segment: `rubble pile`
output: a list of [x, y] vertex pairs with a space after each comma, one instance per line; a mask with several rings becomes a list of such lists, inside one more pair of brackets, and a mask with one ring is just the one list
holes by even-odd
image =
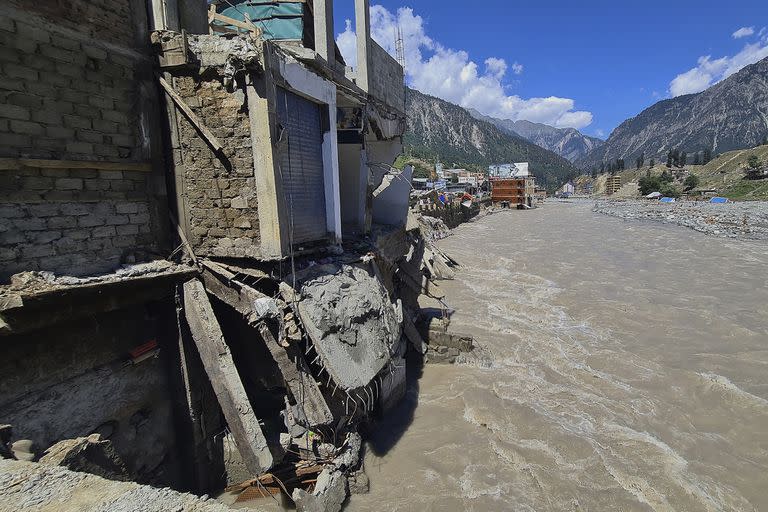
[[625, 219], [649, 220], [683, 226], [713, 236], [725, 238], [760, 240], [768, 240], [768, 205], [763, 202], [742, 202], [719, 204], [713, 204], [705, 202], [687, 202], [661, 203], [657, 201], [598, 201], [592, 211]]

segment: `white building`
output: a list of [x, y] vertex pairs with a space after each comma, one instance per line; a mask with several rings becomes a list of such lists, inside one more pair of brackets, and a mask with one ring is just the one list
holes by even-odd
[[500, 178], [521, 178], [530, 176], [529, 166], [529, 162], [522, 162], [518, 163], [512, 163], [491, 165], [488, 169], [489, 176]]

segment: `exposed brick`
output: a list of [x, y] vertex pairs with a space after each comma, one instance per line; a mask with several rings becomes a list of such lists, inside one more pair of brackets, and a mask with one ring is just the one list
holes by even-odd
[[128, 224], [129, 220], [128, 215], [108, 215], [106, 218], [106, 225], [121, 225]]
[[16, 49], [5, 47], [0, 47], [0, 62], [20, 63], [21, 59], [19, 53]]
[[48, 31], [42, 28], [16, 21], [16, 31], [19, 37], [28, 39], [44, 43], [49, 43], [51, 39]]
[[56, 216], [58, 217], [52, 217], [47, 219], [47, 225], [48, 229], [65, 229], [72, 228], [76, 227], [77, 223], [76, 218], [70, 217]]
[[110, 237], [115, 236], [116, 231], [114, 226], [108, 225], [110, 226], [103, 226], [94, 228], [91, 235], [95, 238], [99, 238]]
[[22, 121], [12, 120], [10, 124], [11, 131], [17, 133], [35, 135], [42, 135], [45, 131], [43, 126], [39, 123], [32, 122], [26, 121]]
[[76, 138], [81, 141], [99, 144], [103, 142], [104, 136], [100, 133], [94, 131], [86, 130], [77, 130], [76, 134]]
[[13, 220], [13, 225], [17, 228], [21, 230], [28, 231], [34, 231], [41, 230], [45, 229], [45, 220], [40, 218], [21, 218]]
[[118, 235], [131, 235], [138, 234], [139, 230], [137, 225], [128, 224], [126, 225], [120, 225], [116, 226], [116, 231]]
[[134, 189], [134, 182], [125, 180], [121, 181], [115, 180], [111, 182], [110, 189], [114, 191], [130, 191]]
[[22, 258], [27, 259], [38, 258], [52, 256], [55, 254], [53, 246], [49, 244], [50, 245], [26, 245], [21, 247]]
[[22, 243], [26, 241], [25, 232], [18, 230], [12, 230], [10, 231], [0, 232], [0, 245], [10, 245]]
[[46, 130], [46, 135], [50, 137], [64, 139], [69, 139], [74, 137], [75, 131], [74, 129], [57, 126], [47, 126], [45, 130]]
[[114, 180], [123, 180], [123, 171], [118, 171], [102, 170], [98, 172], [101, 179]]
[[125, 124], [129, 123], [129, 116], [124, 113], [125, 112], [120, 112], [112, 110], [105, 110], [101, 113], [104, 120], [113, 121], [117, 123]]
[[26, 88], [29, 93], [44, 97], [42, 100], [44, 105], [46, 99], [53, 98], [56, 96], [57, 89], [53, 86], [49, 84], [44, 83], [40, 81], [26, 83]]
[[11, 32], [16, 32], [16, 26], [14, 21], [8, 17], [0, 17], [0, 30]]
[[94, 154], [99, 156], [115, 158], [119, 157], [120, 154], [118, 149], [112, 145], [98, 144], [94, 144]]
[[120, 146], [134, 146], [136, 141], [133, 136], [117, 135], [111, 135], [110, 138], [113, 143]]
[[74, 104], [68, 101], [45, 98], [43, 103], [46, 110], [50, 110], [58, 112], [64, 114], [70, 114], [74, 113]]
[[93, 150], [93, 145], [89, 143], [81, 142], [71, 142], [66, 145], [66, 150], [71, 153], [82, 154], [91, 154]]
[[38, 71], [25, 66], [20, 65], [11, 63], [3, 64], [3, 69], [6, 76], [12, 78], [17, 78], [31, 81], [38, 80], [39, 76]]
[[69, 172], [69, 176], [73, 178], [84, 178], [89, 180], [87, 181], [93, 181], [92, 179], [98, 177], [98, 170], [94, 169], [71, 169]]
[[64, 126], [71, 128], [91, 129], [92, 125], [91, 120], [79, 116], [71, 115], [64, 115], [63, 118]]
[[32, 69], [40, 71], [44, 71], [43, 76], [47, 73], [54, 69], [56, 63], [51, 59], [46, 57], [38, 54], [27, 54], [22, 57], [22, 61], [24, 65]]
[[3, 134], [0, 138], [0, 145], [2, 145], [17, 148], [23, 148], [31, 146], [31, 138], [29, 135], [17, 134], [12, 134]]
[[93, 121], [93, 128], [96, 130], [107, 133], [117, 133], [118, 126], [116, 122], [97, 119]]
[[93, 59], [102, 60], [107, 60], [107, 52], [103, 49], [95, 46], [85, 45], [83, 47], [83, 51], [85, 55]]
[[88, 100], [89, 104], [102, 109], [106, 109], [110, 110], [114, 108], [114, 100], [111, 98], [106, 98], [98, 96], [90, 96]]
[[6, 101], [8, 104], [32, 108], [39, 108], [42, 104], [42, 99], [35, 95], [17, 92], [13, 92], [6, 96]]
[[116, 212], [119, 214], [124, 214], [137, 213], [139, 212], [139, 208], [137, 203], [117, 203], [115, 206]]
[[58, 34], [51, 34], [51, 44], [67, 50], [80, 50], [80, 45], [79, 41], [74, 40]]
[[40, 48], [40, 53], [45, 56], [60, 62], [82, 66], [86, 63], [87, 58], [82, 52], [72, 51], [48, 45], [42, 45]]
[[60, 178], [55, 181], [55, 188], [62, 190], [83, 190], [83, 180], [78, 178]]
[[69, 204], [62, 204], [60, 207], [63, 215], [72, 216], [78, 216], [87, 215], [90, 210], [87, 205], [74, 203]]
[[36, 122], [42, 123], [46, 125], [53, 125], [60, 126], [63, 122], [62, 114], [58, 113], [54, 111], [42, 110], [37, 111], [33, 112], [32, 116], [32, 120]]
[[113, 237], [112, 242], [114, 246], [119, 248], [134, 247], [138, 245], [138, 242], [136, 236], [118, 236], [114, 238]]
[[11, 91], [24, 91], [24, 82], [16, 79], [9, 79], [1, 75], [0, 76], [0, 89]]
[[24, 189], [39, 190], [50, 190], [53, 186], [53, 178], [32, 176], [30, 177], [25, 177], [22, 181], [22, 185]]
[[63, 88], [65, 87], [69, 87], [72, 79], [68, 76], [57, 73], [53, 68], [52, 68], [41, 74], [41, 81], [56, 86]]
[[29, 109], [18, 105], [0, 104], [0, 117], [11, 119], [20, 120], [31, 120], [31, 114]]
[[134, 214], [129, 216], [131, 225], [132, 224], [144, 224], [148, 223], [150, 219], [148, 214]]
[[49, 244], [54, 241], [61, 238], [61, 232], [53, 230], [46, 230], [33, 233], [29, 239], [31, 243], [38, 244]]
[[26, 212], [21, 206], [17, 205], [9, 206], [11, 205], [0, 205], [0, 219], [4, 219], [17, 218], [26, 216]]
[[78, 218], [78, 227], [92, 227], [104, 225], [104, 218], [99, 216], [93, 215], [89, 215], [87, 216], [83, 216]]
[[76, 104], [74, 108], [76, 114], [80, 116], [89, 118], [96, 119], [100, 117], [100, 111], [98, 108], [88, 105], [78, 105]]
[[99, 191], [108, 190], [110, 186], [110, 182], [108, 181], [97, 179], [88, 179], [84, 181], [84, 186], [86, 191]]
[[84, 76], [84, 71], [82, 67], [68, 62], [57, 62], [55, 66], [56, 72], [62, 75], [72, 78], [80, 79]]
[[19, 254], [18, 248], [0, 247], [0, 261], [6, 262], [8, 261], [12, 261], [18, 258]]

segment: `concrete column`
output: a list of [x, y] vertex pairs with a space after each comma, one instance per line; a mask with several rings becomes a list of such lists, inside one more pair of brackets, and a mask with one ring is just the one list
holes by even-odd
[[332, 66], [335, 61], [335, 49], [333, 7], [333, 0], [313, 0], [314, 16], [315, 51]]
[[357, 85], [362, 89], [367, 92], [369, 91], [369, 65], [370, 43], [371, 39], [370, 32], [370, 23], [369, 0], [355, 0], [356, 35], [357, 39], [357, 58], [356, 81]]
[[170, 30], [179, 31], [179, 16], [177, 0], [151, 0], [151, 9], [152, 19], [150, 24], [151, 30]]

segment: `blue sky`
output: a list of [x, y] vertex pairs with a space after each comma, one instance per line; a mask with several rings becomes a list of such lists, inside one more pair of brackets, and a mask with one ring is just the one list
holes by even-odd
[[[405, 33], [410, 85], [426, 92], [495, 116], [515, 119], [524, 118], [558, 126], [573, 126], [590, 135], [606, 136], [621, 122], [661, 99], [704, 88], [768, 54], [768, 1], [695, 2], [678, 0], [634, 2], [599, 1], [515, 2], [507, 0], [490, 0], [477, 4], [431, 0], [408, 1], [381, 0], [372, 4], [373, 35], [382, 46], [394, 53], [394, 26], [400, 25]], [[337, 40], [346, 57], [353, 44], [353, 34], [345, 29], [345, 19], [354, 19], [354, 0], [337, 0], [334, 5]]]

